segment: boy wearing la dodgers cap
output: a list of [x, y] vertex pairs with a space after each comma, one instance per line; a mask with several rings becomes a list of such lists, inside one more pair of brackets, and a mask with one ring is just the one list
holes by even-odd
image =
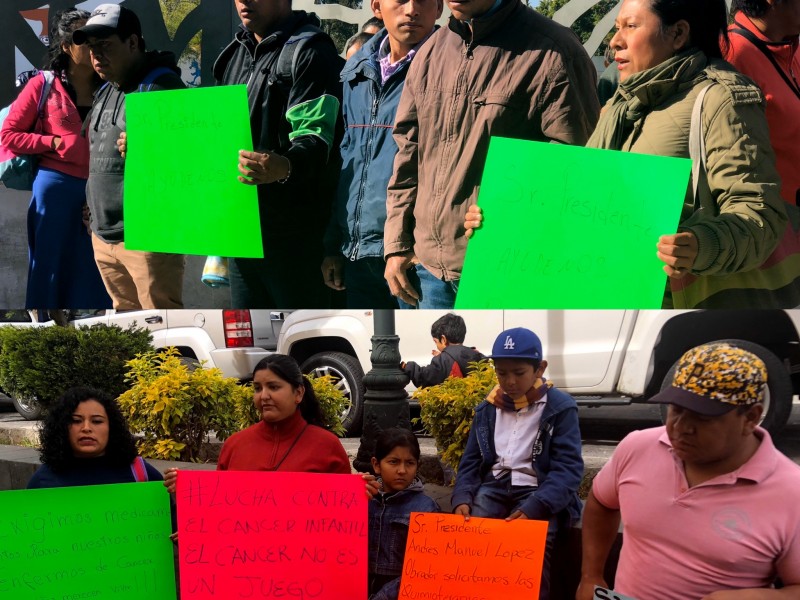
[[460, 463], [451, 503], [456, 514], [505, 519], [532, 519], [548, 521], [548, 531], [539, 596], [540, 600], [549, 599], [550, 557], [558, 528], [570, 526], [580, 515], [580, 501], [576, 493], [584, 474], [577, 406], [572, 397], [556, 388], [543, 377], [547, 364], [543, 358], [541, 341], [535, 333], [525, 328], [514, 328], [502, 332], [495, 341], [491, 355], [499, 383], [476, 409], [465, 451]]

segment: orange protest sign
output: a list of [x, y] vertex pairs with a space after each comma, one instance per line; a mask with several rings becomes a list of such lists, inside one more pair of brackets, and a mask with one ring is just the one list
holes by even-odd
[[254, 598], [287, 598], [329, 600], [367, 597], [367, 501], [363, 481], [359, 476], [307, 473], [181, 471], [178, 477], [176, 497], [178, 512], [181, 598], [187, 600]]
[[412, 513], [404, 562], [399, 600], [528, 600], [538, 597], [547, 530], [547, 521], [519, 520], [509, 521], [474, 517], [466, 522], [462, 516], [433, 513]]

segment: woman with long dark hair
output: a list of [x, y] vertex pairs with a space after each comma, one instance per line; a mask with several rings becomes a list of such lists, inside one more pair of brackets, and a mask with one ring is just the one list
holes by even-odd
[[[309, 381], [292, 357], [276, 353], [266, 357], [257, 364], [253, 372], [254, 404], [261, 417], [259, 422], [231, 436], [223, 445], [217, 465], [217, 470], [307, 472], [351, 474], [349, 459], [339, 439], [324, 428], [320, 406]], [[165, 486], [174, 494], [177, 478], [177, 469], [167, 469], [165, 473]], [[364, 475], [370, 496], [378, 490], [372, 475]]]
[[[588, 147], [664, 156], [689, 158], [692, 141], [697, 141], [695, 189], [687, 190], [677, 234], [668, 232], [653, 241], [669, 282], [663, 308], [792, 308], [800, 304], [797, 266], [784, 254], [774, 252], [787, 228], [787, 207], [780, 197], [780, 183], [765, 114], [763, 93], [753, 82], [721, 59], [728, 45], [726, 0], [623, 0], [616, 21], [617, 30], [610, 42], [620, 77], [620, 86], [605, 106]], [[465, 228], [469, 230], [481, 224], [480, 208], [472, 206], [466, 216]], [[624, 281], [626, 258], [620, 255], [615, 275]], [[695, 110], [699, 118], [694, 128], [691, 119]], [[640, 192], [645, 199], [650, 192], [645, 186]], [[615, 240], [604, 240], [599, 243], [613, 246]], [[609, 285], [620, 285], [610, 277]]]
[[55, 404], [47, 414], [40, 432], [41, 451], [40, 458], [42, 465], [34, 474], [28, 484], [27, 488], [42, 488], [121, 483], [131, 483], [137, 481], [159, 481], [163, 479], [159, 471], [138, 457], [134, 439], [130, 432], [126, 421], [116, 402], [102, 391], [90, 388], [79, 387], [68, 390]]
[[111, 308], [111, 301], [102, 282], [94, 257], [90, 236], [84, 222], [85, 190], [89, 169], [89, 148], [87, 138], [81, 135], [82, 122], [90, 111], [94, 93], [102, 82], [91, 66], [88, 48], [73, 44], [72, 33], [87, 22], [89, 12], [70, 8], [57, 13], [51, 26], [49, 55], [44, 69], [53, 73], [53, 82], [40, 115], [37, 107], [45, 84], [41, 74], [32, 77], [13, 104], [0, 132], [0, 142], [15, 154], [35, 155], [38, 160], [38, 169], [33, 185], [33, 192], [28, 212], [29, 267], [25, 306], [31, 308]]

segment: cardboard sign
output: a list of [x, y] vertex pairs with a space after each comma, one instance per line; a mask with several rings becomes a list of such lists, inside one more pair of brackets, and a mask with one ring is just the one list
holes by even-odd
[[522, 520], [509, 521], [474, 517], [466, 522], [462, 516], [437, 513], [412, 513], [402, 575], [399, 600], [411, 600], [423, 598], [463, 598], [471, 600], [527, 600], [538, 598], [548, 523], [544, 521]]
[[238, 181], [238, 150], [252, 150], [252, 144], [246, 86], [240, 85], [127, 94], [125, 102], [128, 149], [125, 162], [124, 199], [124, 241], [126, 249], [146, 251], [237, 257], [263, 257], [257, 190]]
[[367, 597], [367, 501], [364, 481], [356, 475], [266, 472], [210, 472], [180, 471], [177, 492], [181, 590], [182, 600], [254, 598], [299, 598], [323, 600], [363, 599]]
[[675, 233], [686, 193], [691, 166], [690, 160], [492, 137], [481, 184], [478, 202], [485, 220], [469, 242], [455, 306], [462, 309], [495, 308], [518, 309], [630, 309], [661, 308], [667, 278], [655, 251], [659, 236]]
[[162, 482], [137, 483], [7, 491], [0, 493], [0, 597], [19, 600], [108, 599], [123, 600], [175, 600], [176, 596], [169, 497]]
[[617, 593], [612, 590], [605, 589], [599, 586], [595, 586], [593, 600], [635, 600], [634, 598]]

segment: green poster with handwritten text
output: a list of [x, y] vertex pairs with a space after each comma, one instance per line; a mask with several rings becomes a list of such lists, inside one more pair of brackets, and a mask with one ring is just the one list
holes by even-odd
[[455, 308], [560, 309], [640, 309], [661, 307], [666, 283], [662, 262], [656, 257], [656, 245], [660, 235], [675, 233], [686, 193], [691, 166], [690, 160], [492, 137], [482, 179], [478, 202], [485, 220], [469, 241]]
[[111, 599], [119, 600], [176, 600], [172, 541], [168, 538], [172, 528], [168, 493], [161, 482], [138, 483], [7, 491], [0, 492], [0, 598], [23, 600]]
[[127, 249], [171, 253], [260, 258], [263, 254], [256, 187], [238, 182], [238, 150], [252, 150], [252, 144], [246, 86], [240, 85], [127, 94], [125, 102], [128, 149], [125, 164], [124, 203], [124, 241]]

